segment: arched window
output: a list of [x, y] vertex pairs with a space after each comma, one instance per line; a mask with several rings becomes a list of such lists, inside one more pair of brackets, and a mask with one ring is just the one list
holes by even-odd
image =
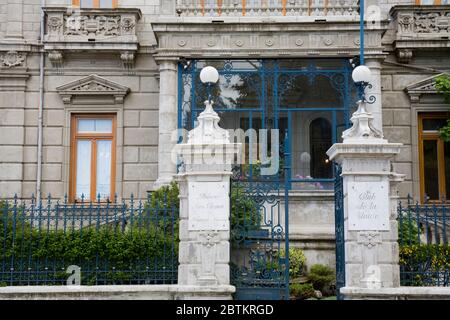
[[332, 131], [330, 122], [326, 119], [322, 118], [317, 118], [311, 122], [310, 127], [310, 146], [311, 162], [310, 167], [311, 177], [317, 179], [322, 178], [327, 179], [333, 176], [331, 163], [328, 159], [326, 152], [332, 145]]

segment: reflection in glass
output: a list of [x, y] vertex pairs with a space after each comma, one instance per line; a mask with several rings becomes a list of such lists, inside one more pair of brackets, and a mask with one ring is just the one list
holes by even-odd
[[99, 2], [100, 8], [112, 8], [112, 0], [100, 0], [100, 4]]
[[439, 181], [437, 149], [437, 140], [423, 140], [423, 152], [424, 160], [423, 158], [424, 170], [424, 176], [425, 194], [429, 200], [439, 200]]
[[319, 118], [312, 121], [310, 125], [310, 132], [311, 176], [314, 178], [332, 178], [332, 164], [328, 157], [326, 153], [328, 149], [332, 146], [332, 136], [331, 125], [329, 121], [323, 118]]
[[423, 131], [437, 131], [441, 128], [446, 124], [447, 120], [443, 118], [435, 118], [431, 119], [423, 119]]
[[110, 198], [111, 194], [111, 159], [112, 141], [104, 140], [98, 140], [97, 143], [97, 163], [96, 192], [96, 196], [100, 195], [101, 200], [102, 199]]
[[80, 3], [80, 7], [83, 8], [93, 8], [93, 0], [81, 0]]
[[79, 140], [77, 143], [77, 156], [76, 179], [76, 197], [80, 199], [83, 195], [85, 199], [89, 199], [90, 195], [90, 187], [91, 165], [91, 142], [84, 140]]
[[81, 133], [111, 133], [112, 131], [112, 120], [110, 119], [82, 119], [78, 120], [78, 132]]

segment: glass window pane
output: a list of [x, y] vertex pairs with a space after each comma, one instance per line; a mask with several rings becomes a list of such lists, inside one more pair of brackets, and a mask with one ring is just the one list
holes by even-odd
[[111, 159], [112, 141], [101, 140], [97, 142], [97, 164], [96, 191], [97, 195], [100, 194], [100, 198], [104, 199], [111, 197]]
[[437, 149], [437, 140], [423, 140], [423, 156], [424, 174], [424, 178], [425, 194], [429, 200], [439, 200], [439, 179]]
[[423, 131], [436, 131], [438, 130], [446, 124], [447, 120], [443, 118], [437, 118], [433, 119], [423, 119]]
[[93, 6], [93, 0], [81, 0], [80, 3], [81, 8], [92, 8]]
[[91, 166], [91, 141], [79, 140], [77, 143], [77, 156], [76, 179], [76, 198], [81, 198], [83, 194], [85, 198], [90, 199], [90, 188]]
[[446, 199], [449, 200], [450, 200], [450, 142], [446, 142], [444, 146], [444, 154], [445, 172], [445, 176], [446, 194]]
[[112, 0], [100, 0], [100, 8], [112, 8]]
[[81, 133], [112, 133], [112, 120], [110, 119], [79, 119], [78, 122], [78, 132]]

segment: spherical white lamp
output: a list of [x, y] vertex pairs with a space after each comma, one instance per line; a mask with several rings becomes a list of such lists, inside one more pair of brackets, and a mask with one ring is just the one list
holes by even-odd
[[352, 77], [354, 82], [357, 83], [362, 83], [360, 82], [366, 83], [370, 83], [371, 71], [367, 66], [363, 65], [360, 65], [353, 70]]
[[213, 84], [218, 82], [219, 78], [219, 73], [216, 68], [215, 68], [211, 66], [206, 66], [208, 67], [204, 67], [201, 71], [200, 76], [201, 81], [206, 84]]

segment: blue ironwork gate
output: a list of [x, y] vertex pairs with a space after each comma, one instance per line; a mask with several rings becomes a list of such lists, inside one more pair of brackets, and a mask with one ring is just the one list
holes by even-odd
[[[289, 169], [287, 164], [278, 174], [270, 176], [261, 175], [260, 169], [258, 165], [237, 166], [233, 172], [231, 183], [231, 222], [232, 226], [231, 235], [231, 278], [232, 284], [236, 286], [236, 293], [234, 298], [238, 300], [284, 300], [289, 298], [289, 227], [288, 223], [289, 215], [289, 179], [284, 179]], [[284, 150], [284, 155], [288, 154]]]
[[[287, 299], [289, 295], [289, 249], [289, 192], [301, 190], [334, 190], [336, 169], [328, 159], [325, 152], [332, 144], [339, 142], [343, 131], [349, 127], [349, 117], [357, 92], [351, 77], [352, 67], [347, 59], [250, 59], [246, 60], [182, 60], [179, 65], [178, 128], [190, 130], [196, 126], [196, 119], [204, 109], [204, 102], [208, 96], [208, 89], [200, 82], [199, 75], [202, 68], [209, 65], [217, 67], [221, 78], [213, 90], [214, 110], [220, 115], [220, 127], [227, 129], [242, 129], [244, 140], [234, 142], [244, 143], [245, 161], [239, 162], [235, 169], [231, 185], [231, 198], [232, 282], [237, 288], [236, 299]], [[279, 153], [279, 171], [269, 175], [260, 173], [267, 162], [252, 153], [253, 148], [259, 152], [261, 147], [259, 132], [266, 130], [276, 130], [280, 137], [267, 143], [266, 155]], [[255, 135], [246, 133], [256, 130]], [[336, 196], [337, 205], [340, 198]]]
[[345, 248], [344, 225], [344, 200], [342, 172], [342, 167], [335, 163], [335, 219], [336, 255], [336, 291], [337, 299], [341, 300], [342, 296], [340, 293], [340, 289], [345, 286]]

